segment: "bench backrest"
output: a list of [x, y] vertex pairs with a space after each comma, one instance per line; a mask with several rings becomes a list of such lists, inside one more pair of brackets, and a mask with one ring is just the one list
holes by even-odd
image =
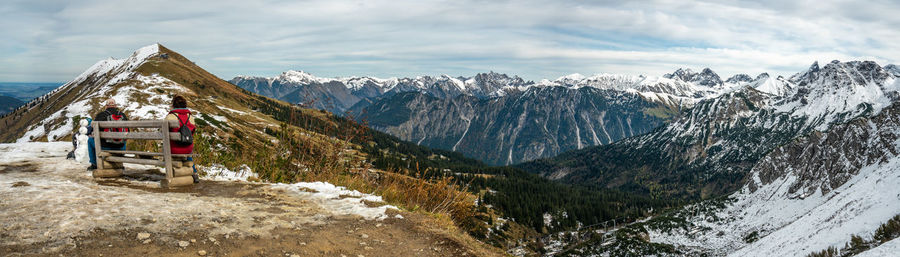
[[[180, 137], [179, 132], [170, 132], [170, 128], [177, 128], [181, 125], [175, 120], [136, 120], [132, 121], [96, 121], [92, 122], [93, 132], [95, 139], [95, 152], [98, 156], [102, 151], [99, 140], [106, 139], [125, 139], [148, 140], [162, 140], [162, 153], [167, 179], [171, 179], [173, 176], [172, 158], [170, 142], [171, 139]], [[129, 132], [102, 132], [103, 128], [129, 128]], [[159, 130], [157, 131], [145, 132], [131, 131], [136, 128], [154, 128]], [[104, 169], [102, 161], [97, 162], [99, 169]]]

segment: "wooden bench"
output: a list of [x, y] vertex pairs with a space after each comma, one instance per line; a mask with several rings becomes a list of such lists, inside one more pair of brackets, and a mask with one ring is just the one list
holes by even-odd
[[[180, 137], [178, 132], [169, 132], [171, 128], [178, 128], [179, 122], [172, 120], [139, 120], [137, 121], [98, 121], [92, 122], [93, 132], [95, 139], [95, 152], [97, 156], [97, 168], [93, 173], [93, 178], [102, 178], [119, 177], [123, 175], [124, 163], [151, 165], [165, 168], [166, 178], [160, 182], [163, 188], [189, 185], [193, 184], [192, 171], [193, 162], [186, 159], [193, 154], [171, 154], [170, 139]], [[162, 140], [162, 152], [125, 151], [121, 150], [102, 150], [100, 142], [105, 139], [148, 140]], [[103, 132], [103, 128], [128, 128], [129, 132]], [[138, 128], [155, 129], [157, 131], [134, 131]], [[129, 157], [125, 155], [132, 155], [135, 157]]]

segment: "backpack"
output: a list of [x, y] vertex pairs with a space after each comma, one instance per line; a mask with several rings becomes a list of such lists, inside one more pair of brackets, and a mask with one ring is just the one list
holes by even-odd
[[174, 112], [170, 112], [170, 114], [174, 114], [177, 119], [178, 119], [179, 123], [178, 134], [179, 132], [179, 136], [171, 140], [179, 145], [193, 145], [193, 133], [187, 125], [189, 124], [190, 120], [190, 113], [188, 113], [184, 121], [182, 122], [178, 114]]
[[[120, 113], [115, 113], [117, 114], [109, 113], [108, 111], [104, 111], [109, 115], [110, 119], [108, 120], [112, 121], [116, 121], [123, 120], [124, 116]], [[103, 132], [126, 132], [129, 131], [125, 128], [105, 128], [104, 127]], [[113, 144], [122, 144], [126, 141], [123, 139], [104, 139], [105, 142]]]

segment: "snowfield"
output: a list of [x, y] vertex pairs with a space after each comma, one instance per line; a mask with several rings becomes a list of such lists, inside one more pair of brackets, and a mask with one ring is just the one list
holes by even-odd
[[114, 230], [138, 229], [153, 233], [168, 233], [201, 228], [211, 235], [251, 236], [263, 235], [276, 228], [294, 228], [324, 223], [332, 217], [353, 217], [369, 220], [383, 220], [389, 218], [403, 218], [398, 214], [390, 217], [386, 210], [398, 208], [383, 203], [380, 197], [349, 190], [323, 182], [284, 184], [250, 183], [243, 181], [252, 173], [249, 169], [240, 174], [223, 169], [210, 173], [236, 181], [212, 181], [205, 179], [199, 184], [184, 190], [163, 190], [158, 188], [158, 179], [163, 175], [154, 171], [152, 167], [126, 164], [126, 178], [95, 181], [84, 165], [65, 158], [66, 153], [73, 149], [70, 142], [52, 142], [47, 143], [26, 143], [0, 144], [0, 195], [4, 196], [0, 204], [0, 231], [6, 236], [0, 245], [42, 243], [65, 247], [72, 243], [72, 238], [90, 233], [94, 229]]
[[900, 238], [897, 238], [881, 245], [877, 247], [866, 251], [855, 256], [857, 257], [874, 257], [895, 256], [900, 255]]

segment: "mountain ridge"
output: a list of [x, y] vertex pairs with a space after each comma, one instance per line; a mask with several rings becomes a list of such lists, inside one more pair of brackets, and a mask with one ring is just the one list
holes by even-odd
[[[670, 123], [647, 134], [619, 141], [611, 145], [598, 146], [520, 165], [525, 170], [574, 183], [597, 183], [601, 186], [622, 187], [634, 187], [645, 193], [677, 194], [693, 191], [678, 188], [688, 188], [683, 183], [708, 186], [723, 183], [721, 188], [709, 188], [709, 193], [689, 193], [698, 196], [715, 196], [735, 190], [742, 184], [743, 178], [755, 163], [772, 149], [815, 130], [822, 131], [837, 123], [876, 114], [883, 108], [896, 100], [897, 80], [873, 62], [833, 62], [820, 69], [816, 62], [809, 70], [793, 75], [789, 82], [797, 85], [794, 93], [784, 96], [773, 95], [748, 87], [715, 98], [704, 100], [682, 113]], [[637, 163], [621, 163], [610, 160], [635, 158], [643, 158]], [[653, 175], [650, 171], [667, 171], [665, 176]], [[830, 102], [841, 103], [831, 107]], [[662, 183], [666, 178], [672, 182]]]
[[[573, 74], [539, 82], [525, 81], [518, 77], [493, 72], [477, 74], [471, 77], [455, 77], [451, 76], [379, 79], [370, 77], [320, 78], [304, 72], [287, 71], [276, 77], [258, 77], [240, 76], [229, 81], [245, 89], [294, 103], [338, 113], [347, 113], [379, 130], [409, 141], [440, 149], [461, 151], [468, 156], [496, 165], [514, 164], [539, 158], [552, 157], [565, 151], [614, 142], [623, 138], [645, 133], [666, 122], [678, 112], [696, 103], [748, 85], [773, 94], [785, 94], [793, 88], [783, 78], [774, 80], [762, 76], [748, 82], [724, 83], [713, 71], [707, 68], [698, 74], [684, 68], [676, 71], [681, 77], [670, 74], [662, 77], [603, 74], [588, 76]], [[448, 106], [471, 106], [465, 113], [450, 117], [431, 110]], [[545, 123], [552, 120], [566, 121], [562, 130], [549, 130], [543, 127], [528, 129], [532, 122]], [[489, 136], [479, 129], [468, 130], [474, 120], [482, 120], [485, 124], [475, 126], [505, 135], [500, 138]], [[428, 95], [435, 98], [394, 97], [407, 91]], [[491, 142], [484, 146], [492, 150], [472, 149], [466, 142], [486, 142]], [[584, 110], [590, 106], [607, 106], [600, 110], [571, 114], [573, 108]], [[567, 100], [573, 106], [562, 106], [557, 103], [545, 102], [548, 97]], [[591, 99], [585, 99], [582, 88], [590, 88]], [[398, 112], [382, 115], [388, 105]], [[633, 120], [646, 120], [634, 126], [629, 123]], [[518, 103], [498, 106], [497, 102]], [[497, 116], [498, 112], [516, 115]], [[518, 136], [522, 132], [529, 132], [528, 136]], [[547, 91], [554, 91], [553, 96], [548, 95]], [[606, 113], [623, 113], [611, 116]], [[510, 146], [520, 150], [511, 151]], [[542, 109], [528, 109], [538, 106]], [[636, 101], [641, 103], [627, 104]]]

